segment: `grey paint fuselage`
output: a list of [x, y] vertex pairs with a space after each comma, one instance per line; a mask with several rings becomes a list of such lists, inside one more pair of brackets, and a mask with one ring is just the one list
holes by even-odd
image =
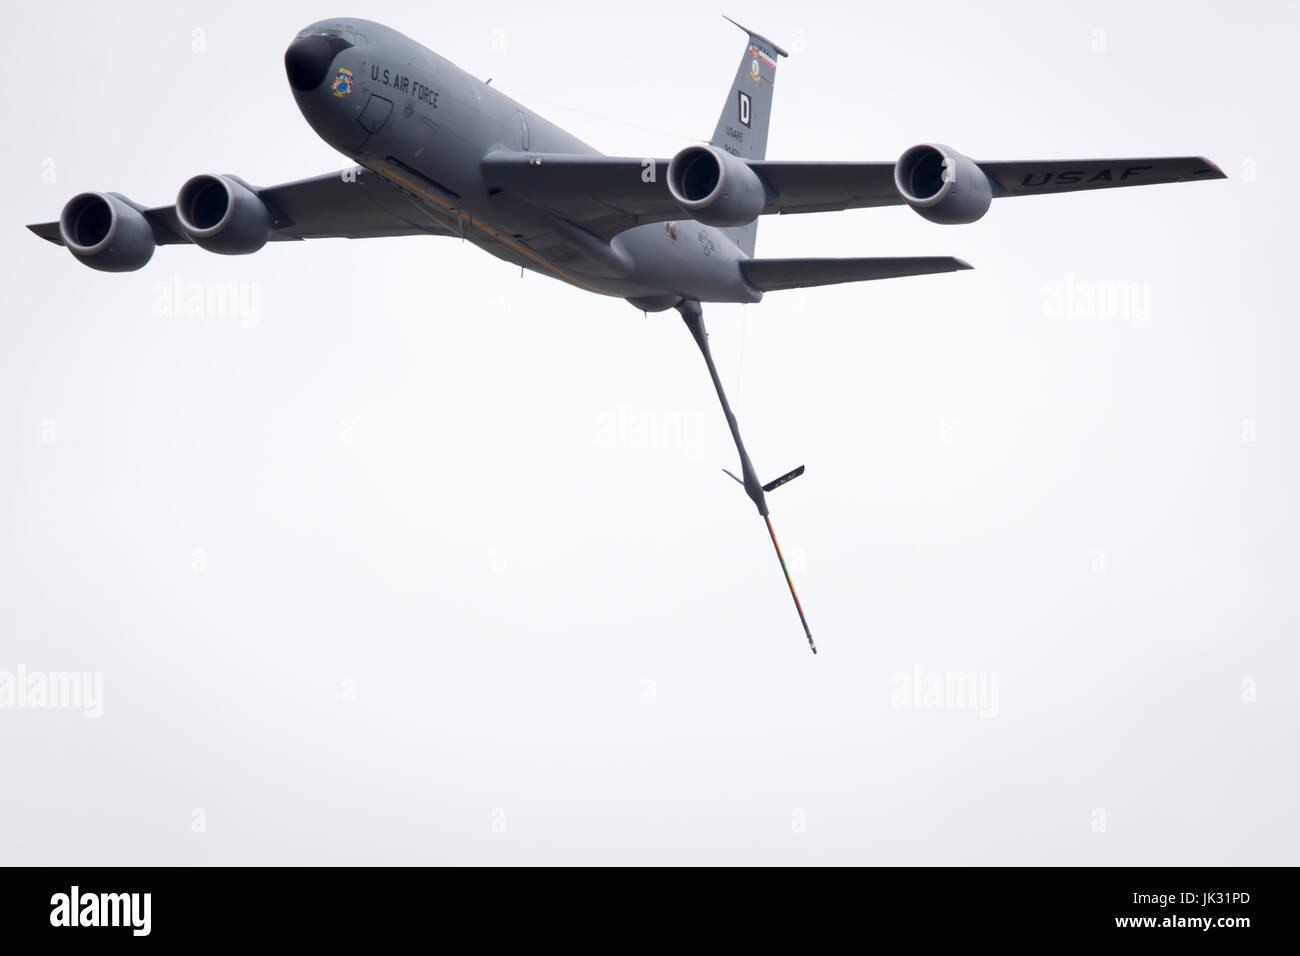
[[[737, 263], [747, 256], [724, 231], [690, 219], [632, 227], [607, 242], [509, 193], [490, 191], [480, 167], [484, 157], [500, 149], [518, 153], [601, 155], [597, 150], [399, 32], [368, 20], [322, 21], [303, 30], [301, 36], [324, 30], [341, 31], [355, 43], [335, 56], [324, 84], [313, 90], [292, 92], [309, 125], [330, 145], [413, 196], [451, 235], [458, 235], [503, 260], [604, 295], [628, 298], [635, 306], [653, 311], [671, 308], [684, 298], [707, 302], [758, 302], [763, 294], [745, 282]], [[343, 84], [336, 83], [342, 70], [351, 74]], [[665, 169], [647, 171], [661, 177]]]

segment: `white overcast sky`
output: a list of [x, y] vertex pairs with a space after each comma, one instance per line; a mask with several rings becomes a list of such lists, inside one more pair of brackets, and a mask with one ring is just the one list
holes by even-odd
[[[104, 714], [0, 708], [0, 863], [539, 863], [1296, 864], [1297, 640], [1295, 218], [1294, 6], [1281, 3], [937, 3], [655, 3], [640, 13], [591, 15], [588, 3], [365, 3], [352, 11], [306, 3], [21, 4], [9, 14], [0, 396], [0, 672], [102, 672]], [[809, 654], [761, 521], [721, 468], [736, 458], [701, 360], [675, 312], [653, 316], [513, 268], [455, 240], [428, 238], [274, 244], [246, 259], [166, 247], [139, 273], [100, 275], [25, 232], [82, 189], [117, 190], [146, 205], [167, 203], [191, 174], [224, 171], [267, 185], [347, 166], [301, 119], [283, 74], [282, 50], [304, 24], [349, 11], [401, 30], [608, 153], [665, 156], [711, 132], [745, 41], [723, 12], [792, 49], [778, 69], [769, 158], [891, 160], [915, 142], [940, 141], [980, 160], [1206, 154], [1230, 181], [998, 202], [978, 225], [941, 228], [900, 207], [763, 221], [760, 256], [960, 255], [974, 272], [769, 295], [761, 305], [708, 307], [714, 348], [755, 463], [766, 478], [806, 463], [807, 475], [770, 496], [773, 515], [822, 654]], [[902, 707], [900, 675], [982, 674], [987, 707]], [[243, 317], [163, 315], [169, 285], [238, 282], [250, 307]], [[1089, 309], [1086, 295], [1110, 288], [1134, 293], [1115, 313]]]

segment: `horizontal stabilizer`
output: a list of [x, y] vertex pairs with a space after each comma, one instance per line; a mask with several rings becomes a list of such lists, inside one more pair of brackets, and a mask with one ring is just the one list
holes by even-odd
[[851, 282], [951, 272], [972, 269], [968, 263], [953, 257], [886, 257], [882, 258], [798, 259], [757, 259], [743, 260], [738, 264], [747, 281], [757, 289], [763, 292]]
[[802, 465], [762, 486], [765, 493], [770, 492], [796, 478], [802, 475], [806, 469]]

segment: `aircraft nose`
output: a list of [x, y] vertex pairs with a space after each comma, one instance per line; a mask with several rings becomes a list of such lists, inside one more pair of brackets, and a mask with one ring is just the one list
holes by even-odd
[[341, 36], [312, 35], [296, 38], [285, 51], [285, 66], [290, 84], [294, 89], [305, 92], [316, 89], [324, 82], [334, 59], [342, 51], [353, 45]]

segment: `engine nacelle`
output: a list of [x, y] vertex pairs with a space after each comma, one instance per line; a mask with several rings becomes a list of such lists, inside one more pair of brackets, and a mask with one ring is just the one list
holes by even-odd
[[75, 196], [65, 204], [59, 219], [59, 230], [63, 243], [80, 262], [99, 271], [112, 272], [134, 271], [144, 266], [152, 257], [156, 244], [152, 229], [140, 210], [119, 194], [87, 192]]
[[979, 220], [987, 211], [991, 203], [992, 189], [988, 178], [972, 160], [944, 145], [922, 144], [911, 148], [902, 155], [895, 166], [895, 185], [905, 202], [925, 219], [942, 224], [967, 224]]
[[226, 255], [237, 255], [255, 253], [269, 240], [271, 232], [271, 216], [266, 206], [251, 188], [233, 177], [203, 174], [193, 177], [182, 186], [176, 201], [177, 217], [184, 232], [198, 246], [208, 251]]
[[745, 162], [716, 147], [700, 145], [688, 147], [680, 151], [670, 160], [667, 172], [668, 189], [672, 197], [690, 217], [700, 222], [717, 227], [742, 226], [754, 221], [761, 213], [766, 203], [766, 190], [758, 177]]

